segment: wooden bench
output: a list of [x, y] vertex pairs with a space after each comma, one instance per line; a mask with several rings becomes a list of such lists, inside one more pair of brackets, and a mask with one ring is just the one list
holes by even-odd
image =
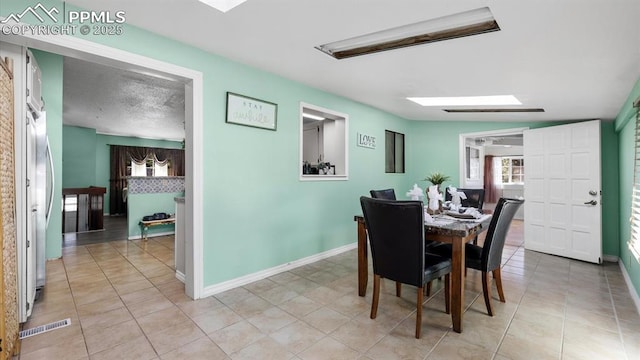
[[159, 220], [139, 221], [139, 225], [141, 229], [141, 236], [142, 240], [146, 241], [148, 238], [148, 231], [150, 227], [158, 226], [160, 225], [164, 225], [175, 224], [175, 217]]

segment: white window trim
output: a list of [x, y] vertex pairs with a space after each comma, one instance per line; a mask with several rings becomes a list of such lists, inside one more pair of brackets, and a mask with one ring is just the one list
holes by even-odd
[[[306, 103], [300, 101], [299, 116], [299, 160], [298, 164], [299, 174], [299, 181], [339, 181], [348, 180], [349, 176], [349, 139], [350, 135], [349, 130], [349, 115], [329, 109]], [[345, 134], [344, 141], [344, 159], [345, 173], [336, 175], [304, 175], [302, 170], [303, 156], [303, 117], [303, 110], [306, 108], [334, 115], [344, 119], [344, 130]]]
[[628, 240], [628, 247], [630, 251], [637, 260], [640, 261], [640, 159], [637, 157], [640, 156], [640, 106], [636, 110], [635, 138], [634, 141], [634, 176], [632, 192], [630, 222], [630, 236]]
[[512, 182], [513, 178], [512, 165], [511, 161], [515, 159], [517, 159], [524, 160], [524, 156], [520, 155], [515, 155], [517, 156], [500, 156], [501, 161], [500, 162], [500, 178], [502, 181], [502, 159], [508, 158], [509, 160], [509, 182], [503, 182], [501, 181], [502, 184], [507, 185], [523, 185], [524, 183], [524, 165], [523, 168], [523, 181], [521, 182]]
[[461, 187], [470, 188], [483, 188], [484, 166], [484, 152], [481, 157], [481, 182], [475, 181], [472, 182], [466, 179], [465, 172], [465, 154], [466, 138], [475, 138], [489, 136], [498, 136], [505, 135], [522, 134], [524, 131], [529, 129], [529, 127], [522, 127], [518, 128], [515, 128], [468, 133], [463, 133], [459, 134], [459, 140], [458, 149], [459, 159], [458, 163], [459, 169], [459, 183]]

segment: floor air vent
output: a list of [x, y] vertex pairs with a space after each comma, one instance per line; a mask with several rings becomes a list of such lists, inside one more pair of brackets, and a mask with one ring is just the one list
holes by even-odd
[[63, 320], [43, 325], [30, 329], [24, 330], [20, 332], [20, 339], [28, 338], [29, 337], [50, 331], [60, 328], [68, 326], [71, 324], [70, 318], [68, 318]]

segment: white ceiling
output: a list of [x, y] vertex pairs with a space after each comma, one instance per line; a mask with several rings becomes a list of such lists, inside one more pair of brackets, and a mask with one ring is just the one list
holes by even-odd
[[[502, 0], [488, 1], [466, 0], [451, 1], [399, 0], [250, 0], [224, 14], [195, 0], [72, 0], [67, 2], [89, 9], [98, 10], [125, 10], [127, 23], [314, 87], [364, 103], [408, 119], [427, 120], [541, 121], [595, 119], [613, 120], [640, 76], [640, 0]], [[333, 59], [313, 47], [318, 45], [384, 29], [477, 8], [489, 6], [502, 31], [340, 60]], [[438, 108], [425, 108], [404, 99], [409, 96], [462, 96], [514, 94], [528, 108], [545, 108], [544, 113], [447, 113]]]

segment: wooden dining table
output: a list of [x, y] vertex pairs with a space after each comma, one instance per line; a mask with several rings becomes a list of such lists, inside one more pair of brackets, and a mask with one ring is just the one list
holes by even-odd
[[[436, 217], [432, 223], [425, 222], [425, 235], [426, 239], [452, 244], [451, 300], [451, 312], [454, 331], [461, 333], [463, 328], [464, 287], [465, 281], [464, 277], [465, 271], [465, 244], [487, 229], [491, 220], [491, 215], [485, 215], [477, 220], [464, 220], [449, 218]], [[358, 296], [365, 296], [368, 282], [368, 252], [366, 226], [363, 215], [356, 215], [353, 220], [357, 222], [358, 256]]]

